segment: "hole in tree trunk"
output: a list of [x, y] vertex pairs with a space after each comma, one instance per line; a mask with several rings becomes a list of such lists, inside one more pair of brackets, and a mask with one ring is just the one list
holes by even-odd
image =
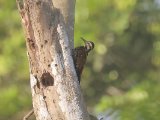
[[46, 72], [42, 74], [41, 79], [42, 85], [46, 87], [49, 86], [53, 86], [54, 84], [54, 79], [50, 73], [48, 72]]

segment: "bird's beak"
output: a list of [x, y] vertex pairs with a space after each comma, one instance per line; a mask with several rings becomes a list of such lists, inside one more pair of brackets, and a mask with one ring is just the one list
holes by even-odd
[[85, 41], [83, 42], [85, 43], [88, 41], [86, 40], [82, 37], [81, 36], [81, 40]]

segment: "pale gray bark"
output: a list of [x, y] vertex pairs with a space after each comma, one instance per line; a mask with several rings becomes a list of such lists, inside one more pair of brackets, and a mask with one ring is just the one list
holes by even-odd
[[26, 41], [29, 61], [30, 63], [30, 78], [32, 94], [33, 106], [35, 115], [37, 120], [89, 120], [89, 118], [83, 99], [74, 66], [73, 62], [71, 49], [73, 48], [74, 9], [75, 5], [75, 0], [56, 0], [52, 2], [52, 0], [24, 0], [25, 3], [17, 2], [21, 16], [22, 22], [25, 31], [26, 37]]
[[69, 44], [72, 49], [74, 45], [74, 24], [75, 8], [75, 2], [77, 1], [73, 0], [52, 0], [55, 8], [56, 8], [60, 9], [62, 14], [64, 17], [66, 28], [70, 44]]

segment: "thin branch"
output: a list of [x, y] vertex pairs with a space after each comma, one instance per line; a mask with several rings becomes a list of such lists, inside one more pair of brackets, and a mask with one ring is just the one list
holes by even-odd
[[28, 112], [28, 114], [24, 116], [23, 120], [27, 120], [34, 112], [33, 108], [32, 110]]

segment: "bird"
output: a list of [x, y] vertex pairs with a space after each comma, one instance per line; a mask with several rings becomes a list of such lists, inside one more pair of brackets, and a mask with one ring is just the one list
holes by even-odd
[[81, 46], [74, 48], [73, 53], [73, 59], [75, 67], [75, 68], [77, 75], [79, 83], [80, 83], [81, 77], [82, 72], [87, 59], [88, 54], [92, 49], [93, 51], [94, 45], [95, 44], [91, 41], [89, 41], [85, 40], [82, 36], [81, 39], [82, 41], [83, 39], [84, 44], [85, 42], [84, 46]]

